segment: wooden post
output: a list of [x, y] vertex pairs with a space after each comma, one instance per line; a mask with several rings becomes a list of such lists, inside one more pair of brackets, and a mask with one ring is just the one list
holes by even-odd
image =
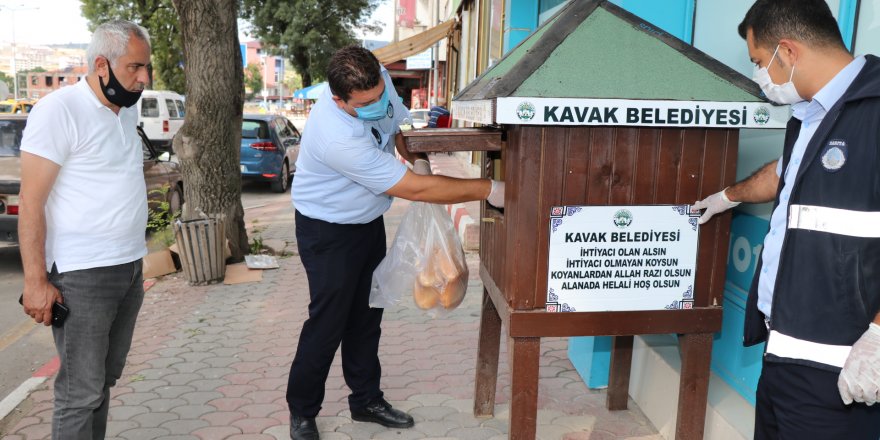
[[500, 345], [500, 338], [502, 322], [487, 290], [484, 288], [478, 344], [474, 398], [474, 417], [492, 417], [494, 412]]
[[510, 353], [511, 377], [511, 392], [509, 440], [534, 440], [536, 435], [538, 384], [540, 341], [539, 337], [512, 337], [507, 339]]
[[610, 410], [626, 410], [628, 405], [628, 392], [631, 369], [634, 336], [615, 336], [613, 338], [611, 356], [609, 371], [609, 383], [606, 396], [606, 407]]
[[681, 356], [681, 368], [679, 394], [679, 400], [676, 425], [676, 440], [699, 440], [703, 438], [707, 405], [710, 365], [713, 337], [712, 333], [679, 334], [679, 340]]

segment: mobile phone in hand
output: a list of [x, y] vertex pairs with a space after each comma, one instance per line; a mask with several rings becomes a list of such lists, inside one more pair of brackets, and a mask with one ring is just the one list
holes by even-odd
[[[69, 309], [66, 305], [56, 302], [52, 305], [52, 312], [51, 325], [55, 327], [62, 327], [66, 318], [69, 313]], [[19, 303], [23, 306], [23, 293], [19, 299]]]

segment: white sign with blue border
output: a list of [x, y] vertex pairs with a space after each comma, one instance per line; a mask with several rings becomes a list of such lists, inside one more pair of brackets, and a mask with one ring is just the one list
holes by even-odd
[[694, 304], [694, 288], [699, 235], [698, 214], [691, 214], [689, 205], [652, 205], [648, 206], [561, 206], [551, 208], [547, 297], [546, 308], [547, 312], [580, 312], [691, 309]]
[[424, 70], [431, 69], [433, 64], [433, 53], [431, 47], [425, 51], [415, 55], [406, 58], [406, 70]]

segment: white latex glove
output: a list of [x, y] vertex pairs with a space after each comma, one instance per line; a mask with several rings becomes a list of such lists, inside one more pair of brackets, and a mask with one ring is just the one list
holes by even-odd
[[725, 189], [706, 198], [700, 201], [695, 202], [691, 207], [691, 211], [694, 212], [704, 209], [706, 210], [699, 219], [699, 224], [705, 224], [713, 215], [723, 212], [740, 204], [740, 202], [733, 202], [725, 195], [726, 187]]
[[504, 198], [505, 184], [501, 181], [491, 180], [491, 189], [489, 194], [487, 198], [487, 202], [492, 205], [498, 208], [504, 208]]
[[432, 173], [429, 161], [424, 159], [416, 159], [413, 165], [413, 173], [421, 175], [431, 175]]
[[838, 387], [842, 400], [848, 405], [854, 402], [863, 402], [870, 406], [877, 402], [880, 397], [880, 325], [871, 322], [868, 329], [853, 346], [840, 374], [838, 381]]

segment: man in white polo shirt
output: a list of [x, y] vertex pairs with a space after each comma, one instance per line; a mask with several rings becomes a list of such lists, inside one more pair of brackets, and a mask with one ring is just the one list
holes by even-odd
[[148, 31], [130, 22], [116, 21], [103, 24], [96, 29], [87, 51], [90, 72], [80, 83], [60, 89], [42, 99], [30, 113], [22, 141], [19, 234], [25, 281], [23, 297], [24, 311], [38, 323], [51, 324], [53, 302], [63, 303], [70, 311], [63, 324], [52, 328], [61, 363], [55, 383], [55, 405], [52, 428], [52, 439], [104, 439], [111, 388], [121, 375], [143, 297], [142, 258], [146, 253], [144, 236], [147, 218], [147, 204], [141, 141], [136, 131], [137, 117], [135, 105], [149, 77], [150, 47]]

